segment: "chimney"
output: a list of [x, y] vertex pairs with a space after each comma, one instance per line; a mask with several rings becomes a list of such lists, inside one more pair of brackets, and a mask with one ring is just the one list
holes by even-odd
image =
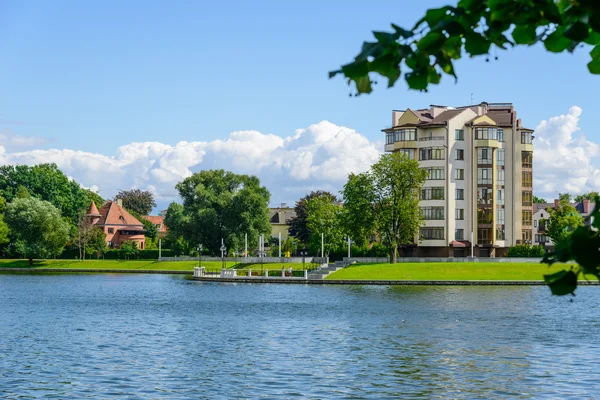
[[117, 198], [116, 201], [117, 205], [120, 207], [122, 207], [123, 206], [122, 201], [122, 199], [121, 198]]
[[281, 203], [281, 207], [279, 208], [287, 208], [287, 203]]
[[555, 199], [554, 202], [554, 209], [558, 209], [560, 201], [559, 199]]
[[589, 212], [589, 199], [585, 198], [583, 200], [583, 212], [586, 216]]

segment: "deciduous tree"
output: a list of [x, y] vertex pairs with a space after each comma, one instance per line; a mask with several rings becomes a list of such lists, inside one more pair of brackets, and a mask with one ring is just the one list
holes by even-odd
[[533, 203], [541, 204], [546, 203], [546, 200], [543, 198], [538, 197], [534, 195], [533, 198]]
[[296, 216], [289, 221], [289, 234], [304, 244], [308, 244], [310, 237], [310, 233], [307, 227], [306, 218], [307, 220], [307, 205], [308, 201], [314, 198], [324, 198], [331, 202], [336, 201], [336, 196], [327, 191], [317, 191], [313, 191], [296, 202], [295, 211]]
[[579, 203], [582, 202], [587, 199], [587, 200], [594, 201], [600, 194], [596, 191], [591, 191], [591, 192], [578, 195], [574, 197], [574, 201]]
[[337, 199], [332, 200], [326, 196], [316, 196], [309, 199], [306, 204], [306, 209], [307, 213], [306, 220], [306, 227], [309, 233], [309, 239], [308, 244], [310, 249], [315, 253], [320, 252], [322, 245], [326, 254], [319, 254], [324, 257], [343, 246], [344, 238], [344, 233], [342, 225], [342, 208], [337, 201]]
[[130, 190], [120, 190], [114, 199], [121, 199], [124, 208], [125, 208], [129, 211], [133, 211], [142, 216], [149, 215], [153, 208], [156, 207], [156, 203], [154, 199], [154, 195], [149, 191], [143, 191], [139, 189], [134, 189]]
[[576, 228], [583, 225], [583, 218], [576, 208], [572, 206], [563, 198], [559, 203], [558, 207], [548, 209], [549, 218], [540, 219], [540, 223], [546, 225], [546, 235], [551, 238], [555, 244], [569, 237]]
[[32, 197], [32, 198], [15, 199], [8, 205], [5, 214], [5, 220], [15, 239], [15, 250], [28, 259], [31, 266], [34, 257], [48, 257], [59, 254], [63, 249], [69, 237], [69, 225], [61, 217], [59, 210], [47, 201], [40, 200]]

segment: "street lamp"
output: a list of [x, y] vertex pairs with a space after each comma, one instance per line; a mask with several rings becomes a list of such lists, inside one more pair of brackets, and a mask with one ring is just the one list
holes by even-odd
[[222, 244], [220, 248], [222, 261], [222, 269], [225, 269], [225, 256], [226, 248], [224, 244]]
[[201, 244], [199, 244], [197, 248], [198, 252], [199, 263], [198, 265], [199, 269], [201, 266], [201, 256], [203, 248], [203, 245]]
[[303, 264], [303, 270], [305, 270], [305, 256], [307, 255], [307, 251], [305, 250], [301, 250], [300, 253], [302, 256], [303, 262], [302, 260]]

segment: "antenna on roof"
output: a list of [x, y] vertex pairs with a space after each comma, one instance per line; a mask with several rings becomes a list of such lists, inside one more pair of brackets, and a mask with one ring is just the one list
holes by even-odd
[[472, 92], [470, 95], [470, 103], [468, 104], [474, 104], [474, 97]]

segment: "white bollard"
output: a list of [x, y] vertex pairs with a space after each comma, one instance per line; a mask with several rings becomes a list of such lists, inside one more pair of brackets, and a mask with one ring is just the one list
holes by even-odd
[[308, 279], [308, 270], [304, 270], [304, 279]]
[[265, 270], [264, 273], [264, 277], [268, 277], [269, 275], [268, 274], [268, 270]]
[[285, 267], [282, 267], [282, 269], [281, 276], [284, 277], [285, 277]]
[[193, 277], [199, 277], [199, 269], [198, 267], [194, 267]]
[[248, 277], [252, 277], [252, 271], [250, 268], [248, 271]]

